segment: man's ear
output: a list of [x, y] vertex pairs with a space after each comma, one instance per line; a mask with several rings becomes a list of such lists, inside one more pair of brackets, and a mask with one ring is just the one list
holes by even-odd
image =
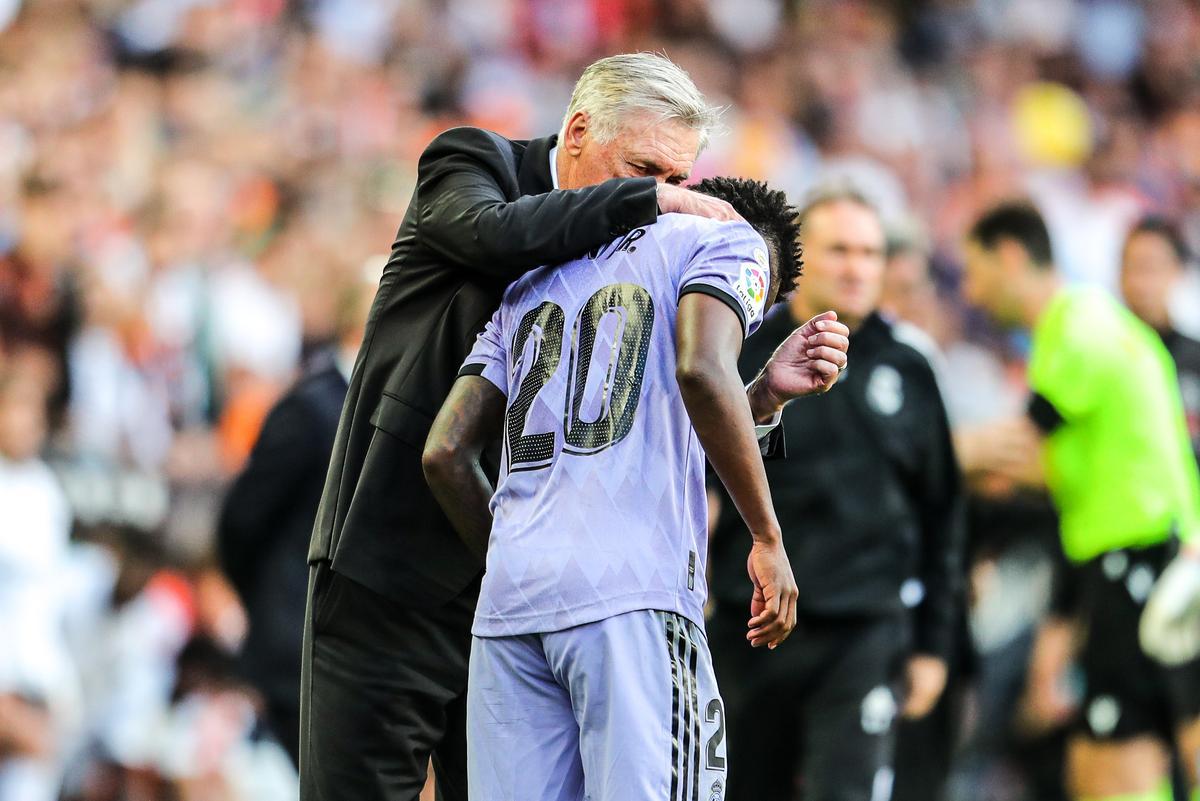
[[574, 113], [569, 119], [564, 127], [563, 138], [558, 144], [572, 157], [578, 157], [582, 150], [585, 136], [590, 127], [590, 118], [587, 112], [581, 110]]

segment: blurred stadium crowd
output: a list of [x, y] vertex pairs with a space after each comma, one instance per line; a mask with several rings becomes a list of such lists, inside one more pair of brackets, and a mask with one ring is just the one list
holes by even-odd
[[[975, 213], [999, 198], [1027, 194], [1043, 209], [1066, 277], [1116, 290], [1124, 235], [1147, 212], [1175, 218], [1193, 252], [1200, 250], [1200, 4], [1178, 0], [894, 0], [31, 0], [0, 1], [0, 801], [31, 801], [60, 782], [68, 799], [269, 799], [295, 797], [295, 773], [286, 751], [265, 733], [262, 696], [237, 667], [248, 618], [213, 553], [224, 490], [242, 467], [268, 410], [299, 373], [322, 360], [349, 325], [346, 299], [390, 245], [411, 191], [416, 157], [437, 131], [463, 123], [517, 136], [553, 133], [580, 69], [599, 54], [660, 49], [689, 71], [708, 98], [728, 105], [724, 132], [698, 162], [695, 178], [724, 173], [764, 178], [795, 197], [830, 177], [852, 181], [880, 206], [893, 238], [886, 307], [926, 330], [940, 351], [947, 405], [958, 428], [1010, 414], [1022, 403], [1022, 340], [987, 327], [959, 298], [960, 238]], [[955, 799], [1059, 798], [1056, 716], [1019, 703], [1032, 627], [1045, 607], [1055, 532], [1048, 505], [999, 476], [977, 476], [972, 532], [970, 639], [959, 668], [967, 694], [950, 793]], [[1200, 331], [1200, 282], [1193, 267], [1170, 294], [1174, 325]]]

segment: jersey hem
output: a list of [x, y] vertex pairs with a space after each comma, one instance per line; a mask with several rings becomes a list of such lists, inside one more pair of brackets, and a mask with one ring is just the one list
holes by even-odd
[[702, 609], [690, 609], [681, 603], [677, 594], [668, 592], [658, 592], [651, 594], [632, 596], [617, 605], [608, 600], [554, 613], [522, 616], [499, 615], [493, 616], [476, 615], [472, 628], [473, 636], [489, 638], [551, 633], [593, 623], [627, 613], [642, 610], [654, 610], [675, 613], [686, 618], [704, 631], [704, 618]]

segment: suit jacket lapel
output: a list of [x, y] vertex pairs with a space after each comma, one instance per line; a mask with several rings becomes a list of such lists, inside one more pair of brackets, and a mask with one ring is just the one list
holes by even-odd
[[554, 188], [549, 166], [549, 152], [556, 145], [557, 135], [531, 140], [527, 146], [518, 171], [518, 186], [522, 195], [533, 195], [548, 192]]

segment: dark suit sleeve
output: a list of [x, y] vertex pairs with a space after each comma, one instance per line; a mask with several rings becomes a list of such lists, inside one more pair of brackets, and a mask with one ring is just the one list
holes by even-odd
[[652, 224], [657, 218], [656, 182], [651, 178], [613, 178], [598, 185], [574, 190], [558, 190], [508, 201], [498, 176], [513, 168], [490, 135], [478, 129], [460, 128], [442, 134], [430, 144], [419, 161], [416, 201], [419, 205], [419, 235], [423, 243], [444, 257], [490, 276], [511, 280], [533, 267], [573, 259], [638, 226]]
[[261, 555], [280, 532], [288, 508], [296, 502], [295, 493], [308, 479], [314, 469], [325, 470], [329, 454], [322, 452], [320, 438], [313, 434], [312, 416], [302, 399], [288, 395], [268, 415], [243, 471], [233, 483], [225, 499], [218, 526], [217, 538], [218, 554], [222, 568], [239, 594], [245, 599]]
[[920, 576], [925, 589], [924, 598], [916, 610], [915, 645], [917, 651], [948, 659], [955, 645], [954, 640], [963, 606], [963, 556], [966, 534], [966, 512], [965, 491], [953, 447], [948, 419], [932, 370], [923, 365], [919, 377], [928, 412], [925, 418], [930, 421], [923, 465], [917, 488], [922, 530]]

